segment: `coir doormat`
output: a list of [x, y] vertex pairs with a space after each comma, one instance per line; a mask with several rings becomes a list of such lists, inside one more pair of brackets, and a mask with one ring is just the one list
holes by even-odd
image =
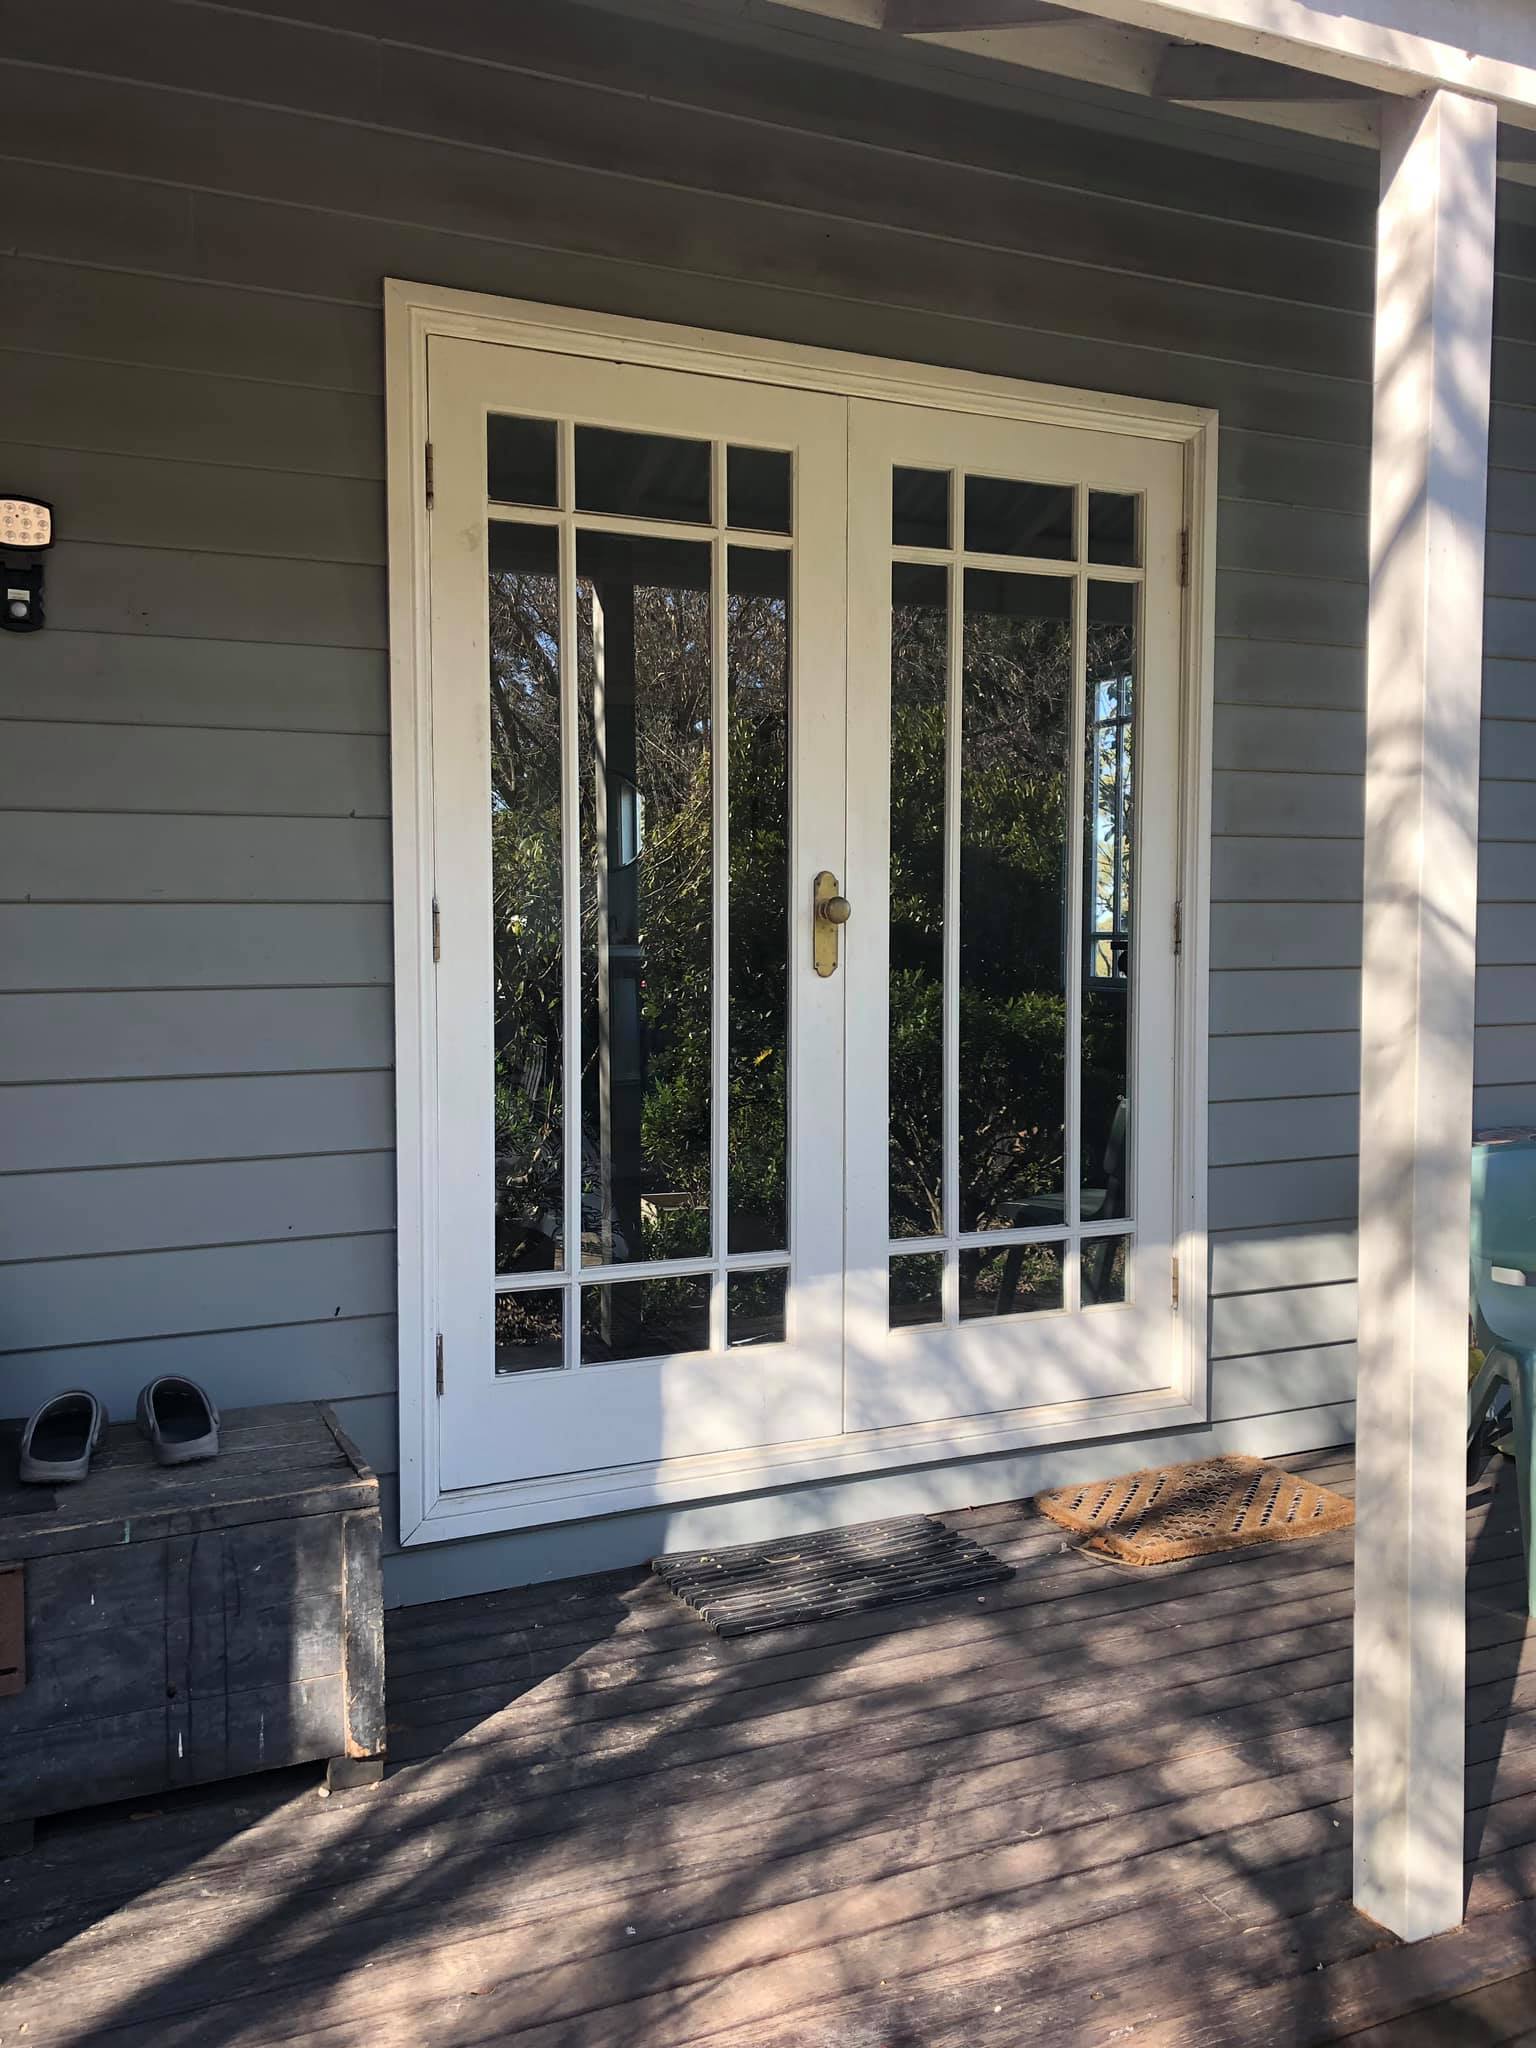
[[1012, 1577], [1013, 1569], [979, 1545], [925, 1516], [909, 1516], [791, 1539], [656, 1558], [651, 1567], [658, 1580], [720, 1635], [730, 1637], [907, 1603]]
[[1246, 1546], [1297, 1540], [1346, 1528], [1355, 1520], [1350, 1499], [1252, 1456], [1231, 1455], [1209, 1460], [1140, 1470], [1114, 1479], [1041, 1493], [1034, 1503], [1042, 1514], [1089, 1539], [1083, 1548], [1131, 1565], [1150, 1566]]

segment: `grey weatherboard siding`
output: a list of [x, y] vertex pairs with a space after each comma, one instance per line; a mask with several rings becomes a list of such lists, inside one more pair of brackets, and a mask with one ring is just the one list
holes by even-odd
[[[1092, 111], [913, 49], [884, 51], [876, 78], [851, 78], [846, 36], [763, 9], [642, 15], [495, 0], [269, 0], [60, 0], [12, 17], [0, 63], [6, 487], [56, 499], [64, 539], [49, 562], [49, 630], [0, 642], [0, 1257], [6, 1410], [85, 1381], [122, 1416], [151, 1370], [193, 1369], [229, 1404], [324, 1395], [383, 1475], [396, 1469], [387, 687], [380, 280], [384, 275], [1221, 408], [1222, 424], [1214, 811], [1210, 1197], [1214, 1414], [1227, 1442], [1280, 1451], [1339, 1441], [1351, 1431], [1363, 677], [1373, 204], [1369, 163], [1266, 137], [1244, 164], [1179, 143], [1214, 124], [1147, 111], [1095, 133]], [[1478, 1116], [1536, 1121], [1536, 218], [1508, 194], [1500, 248], [1488, 617]], [[611, 1561], [723, 1528], [707, 1511], [413, 1553], [390, 1566], [392, 1597], [418, 1598]], [[927, 1477], [933, 1499], [997, 1498], [1046, 1468], [1009, 1460]], [[858, 1512], [912, 1505], [906, 1481], [860, 1482]], [[808, 1507], [768, 1497], [730, 1522], [741, 1534]]]

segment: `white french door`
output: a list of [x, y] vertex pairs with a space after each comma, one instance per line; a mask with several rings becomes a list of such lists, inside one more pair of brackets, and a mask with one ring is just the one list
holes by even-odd
[[854, 1432], [1093, 1403], [1168, 1387], [1172, 1379], [1176, 1034], [1175, 934], [1178, 864], [1181, 451], [1165, 443], [888, 404], [854, 403], [850, 437], [850, 893], [859, 911], [859, 944], [850, 952], [848, 1283], [844, 1428]]
[[505, 1500], [508, 1522], [726, 1492], [791, 1473], [855, 1472], [957, 1446], [1059, 1440], [1181, 1396], [1175, 1253], [1181, 1233], [1177, 922], [1184, 782], [1178, 553], [1185, 492], [1181, 441], [818, 388], [596, 351], [431, 334], [422, 359], [434, 495], [421, 558], [429, 633], [416, 717], [418, 887], [435, 912], [419, 1078], [425, 1322], [437, 1341], [430, 1497]]
[[431, 558], [433, 832], [437, 911], [438, 1320], [442, 1334], [441, 1483], [448, 1490], [668, 1461], [834, 1434], [841, 1428], [843, 981], [811, 969], [813, 877], [842, 869], [845, 766], [844, 406], [835, 398], [450, 339], [431, 342], [428, 381], [434, 476]]

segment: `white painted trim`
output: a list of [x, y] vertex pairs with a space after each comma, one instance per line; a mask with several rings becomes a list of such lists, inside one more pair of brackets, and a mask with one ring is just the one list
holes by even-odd
[[396, 1078], [399, 1467], [401, 1542], [415, 1541], [437, 1500], [438, 1424], [434, 1386], [428, 1376], [436, 1342], [427, 1278], [435, 1267], [436, 1120], [427, 1114], [428, 1092], [435, 1069], [435, 1021], [431, 958], [431, 726], [423, 711], [430, 660], [429, 543], [426, 513], [424, 457], [427, 440], [426, 328], [407, 295], [385, 289], [385, 317], [395, 1032]]
[[[884, 38], [1101, 86], [1166, 105], [1181, 105], [1356, 147], [1379, 145], [1379, 101], [1445, 87], [1495, 102], [1509, 126], [1536, 132], [1536, 11], [1527, 0], [1358, 0], [1350, 7], [1316, 4], [1316, 0], [1048, 0], [1062, 8], [1062, 25], [1006, 26], [1006, 7], [977, 4], [973, 11], [956, 0], [952, 27], [888, 33]], [[1193, 85], [1171, 98], [1161, 87], [1161, 63], [1169, 51], [1255, 58], [1299, 73], [1294, 96], [1277, 98], [1268, 87], [1254, 98], [1240, 97], [1230, 83], [1206, 98]], [[867, 29], [880, 26], [884, 0], [780, 0], [795, 11]], [[1501, 176], [1516, 183], [1536, 183], [1536, 172], [1511, 152], [1501, 166]], [[1333, 82], [1367, 95], [1350, 103], [1328, 98]]]
[[626, 363], [872, 399], [1187, 443], [1216, 418], [1212, 409], [1145, 400], [903, 362], [853, 353], [724, 334], [705, 329], [600, 314], [389, 279], [384, 282], [385, 310], [396, 309], [414, 331], [580, 356], [612, 357], [617, 350]]
[[[1205, 1285], [1206, 1173], [1206, 935], [1209, 897], [1210, 709], [1214, 692], [1216, 411], [1074, 390], [385, 280], [395, 893], [400, 1327], [401, 1543], [408, 1545], [673, 1502], [1145, 1432], [1200, 1428], [1209, 1415]], [[1144, 438], [1184, 446], [1191, 575], [1184, 616], [1186, 787], [1183, 818], [1184, 936], [1180, 1069], [1185, 1096], [1180, 1106], [1182, 1383], [1171, 1390], [889, 1429], [647, 1467], [443, 1493], [439, 1487], [439, 1417], [434, 1381], [436, 1324], [424, 1280], [434, 1260], [436, 1163], [424, 1089], [435, 1042], [430, 944], [430, 727], [420, 714], [431, 676], [428, 595], [429, 540], [421, 468], [426, 432], [426, 353], [429, 334], [601, 359], [935, 409]]]
[[1210, 1414], [1207, 1206], [1209, 1106], [1209, 939], [1212, 848], [1213, 743], [1220, 426], [1213, 411], [1185, 447], [1185, 511], [1188, 539], [1183, 631], [1183, 710], [1181, 801], [1181, 951], [1177, 962], [1178, 1068], [1175, 1128], [1178, 1150], [1174, 1235], [1178, 1258], [1179, 1310], [1185, 1345], [1185, 1385], [1190, 1402], [1204, 1415]]
[[631, 1568], [660, 1552], [784, 1538], [886, 1516], [939, 1513], [1030, 1497], [1042, 1489], [1101, 1478], [1111, 1457], [1119, 1470], [1132, 1463], [1163, 1464], [1235, 1452], [1278, 1459], [1348, 1445], [1353, 1432], [1352, 1403], [1334, 1404], [1119, 1440], [1052, 1446], [975, 1463], [922, 1466], [876, 1476], [852, 1476], [820, 1486], [761, 1492], [548, 1528], [485, 1533], [481, 1541], [424, 1546], [385, 1560], [386, 1600], [400, 1606], [551, 1580], [570, 1568], [591, 1571]]
[[1476, 975], [1479, 735], [1495, 230], [1497, 116], [1489, 106], [1444, 91], [1386, 110], [1377, 258], [1367, 675], [1361, 1060], [1357, 1514], [1355, 1605], [1354, 1882], [1359, 1907], [1408, 1941], [1458, 1925], [1463, 1911], [1466, 1344]]
[[[1527, 0], [1354, 0], [1347, 7], [1334, 0], [1050, 0], [1063, 8], [1060, 31], [1044, 31], [1032, 21], [1026, 31], [1009, 31], [1005, 9], [976, 6], [974, 27], [967, 31], [964, 6], [956, 6], [951, 27], [927, 31], [921, 39], [958, 45], [1045, 70], [1055, 69], [1049, 45], [1082, 31], [1084, 15], [1118, 27], [1256, 57], [1396, 95], [1414, 96], [1427, 89], [1444, 88], [1492, 100], [1522, 125], [1536, 125], [1536, 13]], [[1071, 76], [1091, 76], [1108, 66], [1106, 82], [1137, 91], [1139, 67], [1134, 48], [1121, 53], [1111, 47], [1102, 64], [1061, 62]], [[881, 25], [870, 13], [879, 0], [784, 0], [790, 7], [866, 27]]]
[[1066, 4], [1104, 20], [1256, 56], [1398, 94], [1413, 95], [1427, 87], [1442, 87], [1536, 112], [1536, 13], [1526, 0], [1352, 0], [1351, 6], [1320, 0], [1062, 0]]
[[693, 1504], [752, 1492], [994, 1456], [1003, 1453], [1207, 1426], [1207, 1409], [1164, 1392], [1042, 1408], [1031, 1424], [1008, 1426], [1002, 1417], [982, 1417], [901, 1431], [882, 1431], [749, 1451], [709, 1459], [668, 1461], [666, 1467], [628, 1467], [511, 1485], [442, 1493], [409, 1543], [429, 1542], [684, 1503]]

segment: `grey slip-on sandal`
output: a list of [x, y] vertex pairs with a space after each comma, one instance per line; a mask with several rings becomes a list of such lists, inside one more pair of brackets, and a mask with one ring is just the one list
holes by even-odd
[[79, 1389], [58, 1394], [41, 1404], [26, 1421], [20, 1443], [19, 1478], [23, 1483], [47, 1485], [79, 1481], [87, 1476], [92, 1456], [100, 1442], [107, 1416], [97, 1396]]
[[138, 1427], [151, 1443], [157, 1462], [169, 1466], [211, 1459], [218, 1454], [220, 1418], [216, 1404], [201, 1385], [185, 1377], [166, 1375], [149, 1382], [139, 1393], [137, 1408]]

